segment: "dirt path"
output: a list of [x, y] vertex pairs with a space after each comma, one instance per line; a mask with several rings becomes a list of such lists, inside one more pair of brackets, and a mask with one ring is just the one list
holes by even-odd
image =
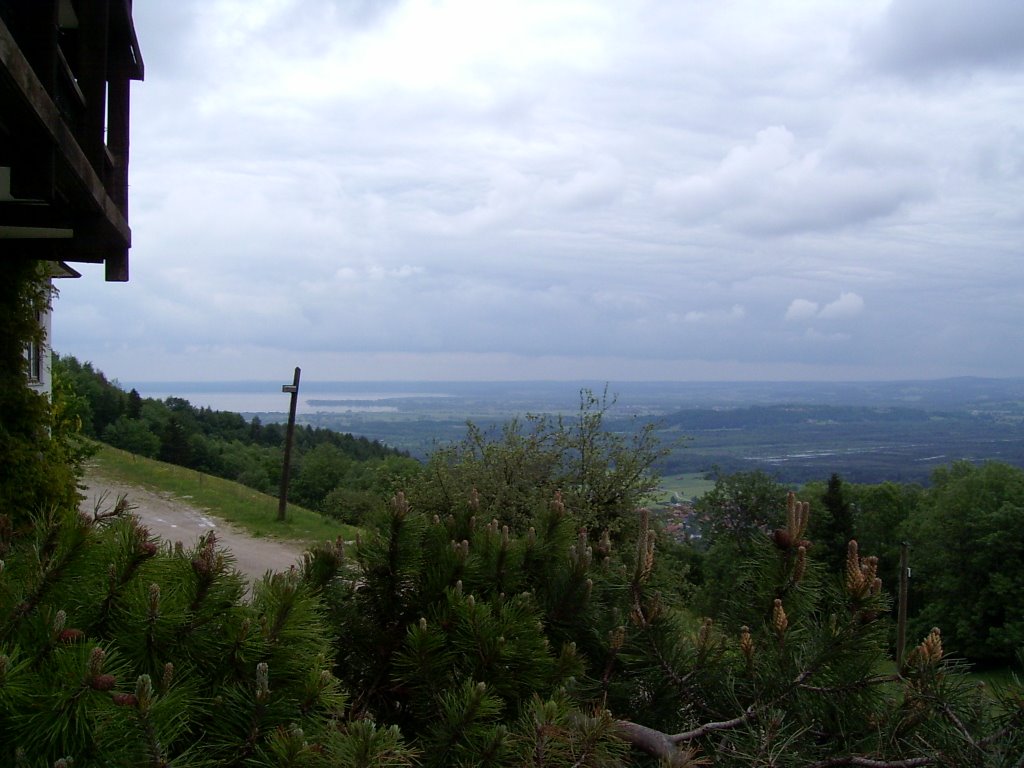
[[101, 509], [112, 507], [120, 495], [125, 496], [133, 511], [152, 533], [169, 542], [181, 541], [186, 547], [192, 547], [200, 536], [211, 530], [216, 530], [219, 544], [230, 550], [236, 559], [235, 567], [251, 579], [260, 578], [267, 570], [284, 571], [301, 558], [303, 545], [270, 539], [252, 537], [227, 523], [209, 515], [207, 511], [193, 506], [168, 494], [157, 493], [138, 486], [114, 482], [88, 472], [83, 479], [85, 499], [81, 502], [80, 509], [91, 514], [98, 504]]

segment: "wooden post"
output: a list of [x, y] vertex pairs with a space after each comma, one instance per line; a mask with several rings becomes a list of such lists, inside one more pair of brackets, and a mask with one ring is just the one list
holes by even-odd
[[286, 513], [291, 454], [295, 422], [300, 376], [300, 368], [296, 366], [292, 385], [282, 385], [282, 392], [290, 393], [291, 396], [283, 462], [283, 466], [279, 497], [277, 521], [286, 521]]
[[898, 607], [898, 616], [896, 650], [896, 661], [898, 666], [902, 665], [906, 642], [907, 605], [908, 601], [909, 562], [909, 542], [903, 541], [900, 546], [900, 565]]

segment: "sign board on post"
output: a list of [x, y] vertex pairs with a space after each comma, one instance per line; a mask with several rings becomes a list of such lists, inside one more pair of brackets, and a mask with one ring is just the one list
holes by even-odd
[[287, 497], [290, 469], [291, 451], [293, 438], [301, 368], [295, 367], [292, 385], [282, 385], [282, 392], [291, 394], [290, 400], [289, 417], [287, 426], [279, 500], [277, 520], [283, 522], [286, 518]]

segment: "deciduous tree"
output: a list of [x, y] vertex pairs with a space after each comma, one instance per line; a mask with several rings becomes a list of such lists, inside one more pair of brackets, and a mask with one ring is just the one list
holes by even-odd
[[1024, 645], [1024, 470], [994, 461], [978, 466], [966, 462], [960, 462], [936, 472], [924, 506], [907, 523], [906, 532], [913, 546], [914, 570], [911, 582], [917, 610], [913, 625], [920, 631], [925, 626], [938, 625], [943, 628], [948, 648], [977, 662], [1004, 665], [1010, 663], [1016, 650]]

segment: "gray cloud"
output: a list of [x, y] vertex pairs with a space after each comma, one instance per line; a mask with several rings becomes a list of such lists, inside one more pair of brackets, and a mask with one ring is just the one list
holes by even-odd
[[860, 314], [864, 309], [865, 303], [862, 297], [856, 293], [850, 292], [842, 292], [838, 298], [822, 306], [818, 302], [799, 298], [792, 301], [786, 311], [784, 320], [791, 321], [806, 321], [816, 319], [834, 320], [853, 317]]
[[892, 0], [883, 18], [873, 25], [859, 42], [862, 49], [872, 62], [885, 69], [914, 76], [937, 72], [994, 66], [1011, 66], [1024, 61], [1024, 6], [1016, 0], [973, 0], [969, 3], [958, 0]]
[[837, 160], [826, 150], [800, 150], [793, 134], [783, 126], [771, 126], [759, 132], [752, 143], [735, 147], [709, 172], [659, 182], [658, 191], [682, 221], [706, 224], [710, 219], [753, 235], [778, 235], [810, 230], [827, 230], [851, 226], [894, 213], [905, 203], [925, 194], [924, 180], [916, 179], [905, 170], [851, 165]]
[[[299, 362], [311, 378], [637, 377], [776, 378], [1024, 373], [1008, 350], [1024, 322], [1024, 174], [1019, 97], [1024, 78], [1008, 41], [974, 57], [917, 24], [923, 5], [899, 0], [887, 6], [843, 2], [759, 4], [645, 4], [443, 0], [372, 3], [318, 0], [213, 0], [200, 4], [136, 4], [148, 79], [133, 90], [132, 282], [114, 287], [91, 275], [64, 288], [55, 321], [56, 348], [90, 359], [121, 379], [189, 378], [268, 377]], [[889, 75], [946, 71], [971, 66], [971, 76], [923, 82]], [[955, 7], [937, 4], [936, 24], [958, 24]]]

